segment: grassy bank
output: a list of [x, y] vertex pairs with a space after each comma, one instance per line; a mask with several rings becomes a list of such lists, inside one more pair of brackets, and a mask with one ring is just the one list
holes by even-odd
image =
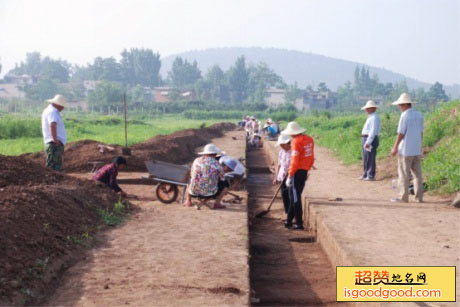
[[[29, 152], [35, 152], [43, 150], [43, 141], [41, 131], [41, 124], [39, 118], [32, 118], [12, 117], [8, 116], [0, 119], [0, 154], [7, 155], [17, 155]], [[110, 144], [117, 144], [124, 145], [124, 126], [121, 117], [106, 116], [104, 117], [74, 118], [76, 117], [65, 118], [66, 128], [69, 142], [86, 139], [90, 139]], [[128, 123], [128, 145], [139, 143], [159, 134], [168, 134], [180, 130], [192, 128], [198, 128], [202, 125], [210, 125], [223, 120], [198, 120], [186, 119], [180, 116], [164, 116], [160, 118], [145, 120], [132, 119]]]
[[[423, 169], [430, 190], [437, 190], [443, 193], [451, 193], [460, 189], [460, 140], [458, 136], [460, 132], [460, 101], [453, 101], [442, 105], [432, 112], [424, 114], [425, 120], [425, 129], [423, 143], [425, 154], [423, 164]], [[317, 144], [331, 149], [341, 160], [348, 164], [361, 162], [361, 130], [366, 118], [366, 114], [331, 117], [328, 113], [312, 116], [296, 118], [299, 124], [306, 128], [309, 134], [315, 137]], [[388, 156], [395, 139], [400, 114], [391, 114], [380, 114], [381, 122], [380, 146], [378, 152], [378, 158], [382, 159]]]

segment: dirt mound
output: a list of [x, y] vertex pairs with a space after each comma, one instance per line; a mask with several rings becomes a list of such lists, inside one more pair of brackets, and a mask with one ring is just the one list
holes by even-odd
[[66, 259], [70, 261], [80, 254], [83, 246], [90, 244], [93, 234], [101, 227], [104, 213], [110, 214], [114, 206], [118, 201], [118, 196], [104, 187], [99, 186], [88, 180], [81, 180], [51, 171], [40, 165], [19, 157], [0, 157], [0, 301], [0, 305], [21, 304], [36, 302], [44, 295], [51, 281], [59, 272]]
[[[63, 176], [34, 162], [26, 159], [20, 159], [19, 164], [17, 157], [6, 156], [0, 155], [0, 188], [10, 185], [16, 185], [29, 186], [39, 184], [52, 184], [62, 180]], [[27, 176], [23, 176], [22, 174], [27, 174]]]
[[[221, 136], [228, 130], [235, 129], [236, 125], [229, 123], [219, 123], [206, 128], [181, 130], [169, 135], [160, 135], [152, 138], [142, 143], [131, 146], [132, 156], [126, 156], [128, 164], [126, 171], [136, 171], [145, 172], [145, 168], [144, 161], [155, 159], [167, 162], [181, 164], [188, 162], [194, 155], [195, 148], [206, 144], [213, 138]], [[65, 172], [88, 172], [92, 167], [87, 163], [90, 161], [100, 161], [104, 163], [108, 163], [112, 161], [114, 157], [121, 155], [121, 146], [117, 145], [111, 145], [115, 150], [101, 153], [98, 146], [103, 143], [90, 140], [84, 140], [68, 144], [65, 150], [63, 167]], [[39, 163], [43, 163], [44, 159], [43, 153], [36, 153], [23, 155]]]

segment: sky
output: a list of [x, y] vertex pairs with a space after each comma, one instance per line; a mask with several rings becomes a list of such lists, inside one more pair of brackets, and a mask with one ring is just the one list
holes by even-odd
[[143, 47], [158, 51], [162, 57], [184, 51], [223, 47], [256, 47], [278, 48], [309, 52], [385, 68], [425, 82], [439, 81], [444, 84], [460, 83], [460, 0], [124, 0], [0, 0], [0, 56], [3, 67], [1, 76], [25, 58], [26, 52], [39, 51], [44, 56], [64, 59], [75, 64], [86, 64], [98, 56], [119, 58], [120, 52], [125, 48]]

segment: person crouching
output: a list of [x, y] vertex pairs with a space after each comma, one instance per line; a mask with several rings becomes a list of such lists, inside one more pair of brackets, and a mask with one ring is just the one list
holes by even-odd
[[222, 209], [226, 207], [221, 203], [222, 199], [228, 190], [228, 182], [224, 180], [224, 170], [218, 162], [216, 158], [220, 151], [214, 144], [209, 144], [204, 147], [204, 151], [199, 153], [200, 157], [196, 158], [193, 163], [191, 170], [191, 177], [186, 200], [183, 205], [187, 207], [193, 206], [191, 199], [192, 197], [207, 198], [216, 198], [216, 201], [213, 206], [213, 209]]
[[99, 169], [94, 175], [92, 179], [103, 183], [109, 187], [115, 192], [124, 196], [128, 195], [119, 187], [117, 181], [118, 171], [122, 169], [127, 164], [126, 159], [120, 156], [115, 158], [112, 163], [106, 165]]

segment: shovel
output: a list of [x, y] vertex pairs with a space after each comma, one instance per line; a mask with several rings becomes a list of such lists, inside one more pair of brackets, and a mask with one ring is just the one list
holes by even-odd
[[272, 205], [273, 205], [274, 201], [282, 186], [284, 179], [283, 180], [279, 185], [267, 209], [268, 210], [266, 210], [259, 212], [256, 216], [256, 218], [260, 218], [266, 215], [270, 210]]
[[125, 140], [125, 147], [122, 148], [122, 154], [125, 155], [129, 156], [131, 155], [131, 151], [127, 144], [127, 107], [126, 98], [126, 94], [123, 95], [124, 105], [124, 122]]

